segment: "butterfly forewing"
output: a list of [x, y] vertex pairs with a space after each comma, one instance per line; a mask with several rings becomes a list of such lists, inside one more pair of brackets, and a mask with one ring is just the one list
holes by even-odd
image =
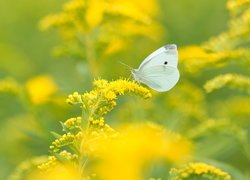
[[177, 67], [178, 61], [178, 54], [176, 45], [169, 45], [162, 47], [152, 53], [143, 61], [139, 67], [139, 69], [149, 67], [156, 65], [168, 65], [172, 66]]

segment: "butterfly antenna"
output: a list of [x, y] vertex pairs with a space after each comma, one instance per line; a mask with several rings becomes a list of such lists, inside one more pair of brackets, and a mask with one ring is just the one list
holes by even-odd
[[126, 64], [120, 61], [119, 62], [119, 63], [125, 66], [130, 70], [134, 69], [133, 68]]
[[133, 68], [126, 64], [120, 61], [119, 62], [119, 63], [125, 66], [129, 69], [130, 73], [129, 79], [133, 79], [133, 77], [132, 72]]

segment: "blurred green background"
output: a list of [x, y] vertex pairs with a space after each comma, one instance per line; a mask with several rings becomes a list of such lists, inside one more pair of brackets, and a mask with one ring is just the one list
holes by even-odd
[[[60, 131], [60, 126], [59, 121], [63, 121], [80, 113], [78, 109], [75, 109], [65, 104], [64, 101], [67, 95], [75, 91], [84, 92], [91, 89], [92, 76], [87, 76], [88, 72], [82, 62], [74, 60], [69, 57], [63, 57], [57, 58], [52, 55], [52, 50], [60, 41], [58, 35], [55, 31], [51, 31], [41, 32], [38, 28], [38, 24], [41, 19], [49, 14], [59, 12], [63, 3], [67, 1], [59, 0], [46, 0], [40, 1], [22, 0], [0, 0], [0, 79], [11, 78], [18, 82], [20, 86], [24, 85], [29, 79], [37, 75], [44, 74], [48, 74], [53, 77], [59, 89], [57, 96], [55, 101], [33, 107], [29, 102], [24, 101], [25, 97], [18, 97], [10, 93], [4, 93], [0, 94], [0, 178], [5, 180], [18, 164], [24, 160], [34, 156], [48, 154], [48, 147], [53, 138], [49, 131]], [[129, 49], [111, 58], [112, 60], [102, 67], [101, 77], [109, 80], [124, 77], [128, 78], [130, 74], [125, 67], [116, 62], [121, 61], [136, 68], [146, 56], [161, 45], [174, 43], [181, 47], [188, 45], [199, 45], [210, 38], [226, 30], [229, 16], [225, 6], [227, 0], [192, 0], [188, 1], [184, 0], [159, 0], [160, 6], [158, 20], [164, 27], [164, 37], [161, 41], [151, 45], [140, 43], [131, 44]], [[147, 114], [140, 116], [140, 111], [136, 111], [137, 114], [132, 119], [142, 119], [144, 118], [174, 127], [174, 124], [173, 119], [181, 119], [178, 113], [175, 109], [161, 109], [154, 113], [157, 114], [156, 118]], [[123, 110], [129, 119], [133, 113], [133, 107], [128, 108], [129, 103], [141, 100], [130, 100], [133, 98], [129, 97], [121, 99], [117, 108], [109, 116], [109, 123], [116, 124], [114, 118], [125, 115], [120, 115]], [[195, 79], [194, 75], [190, 75], [190, 80], [194, 79], [194, 84], [202, 86], [204, 79], [210, 75], [207, 71], [205, 76], [199, 79]], [[164, 105], [160, 100], [163, 95], [159, 95], [155, 102], [158, 102], [159, 106]], [[229, 152], [225, 159], [215, 158], [224, 161], [235, 161], [233, 160], [224, 160], [234, 153]], [[245, 169], [248, 167], [247, 162], [242, 162], [241, 166]], [[222, 95], [218, 94], [208, 98], [212, 99], [216, 99]], [[165, 123], [163, 119], [167, 117], [173, 121]], [[111, 72], [111, 67], [116, 69]], [[184, 81], [188, 77], [183, 77]], [[239, 158], [244, 158], [243, 154]], [[168, 113], [166, 116], [162, 113]], [[149, 36], [156, 36], [152, 34]]]

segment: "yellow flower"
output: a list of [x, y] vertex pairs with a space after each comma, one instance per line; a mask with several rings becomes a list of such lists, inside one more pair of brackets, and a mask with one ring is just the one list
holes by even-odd
[[198, 162], [199, 163], [190, 163], [178, 169], [173, 169], [172, 168], [171, 173], [173, 177], [172, 180], [177, 180], [192, 179], [192, 177], [200, 177], [201, 179], [204, 178], [212, 180], [216, 179], [219, 180], [231, 180], [231, 176], [228, 173], [221, 170], [213, 166]]
[[158, 159], [164, 160], [170, 164], [184, 162], [191, 154], [192, 150], [191, 145], [188, 141], [173, 133], [166, 131], [161, 127], [153, 124], [149, 125], [141, 124], [135, 124], [128, 126], [124, 127], [119, 131], [119, 135], [113, 138], [108, 138], [100, 140], [92, 154], [95, 156], [97, 155], [101, 159], [100, 164], [97, 164], [96, 167], [97, 174], [105, 180], [130, 179], [132, 180], [142, 179], [144, 172], [144, 168], [151, 163]]
[[70, 164], [64, 164], [58, 163], [58, 164], [53, 167], [52, 167], [46, 171], [42, 172], [36, 171], [31, 174], [27, 179], [28, 180], [49, 180], [82, 180], [81, 175], [78, 169], [77, 168]]
[[[221, 50], [217, 52], [215, 52], [207, 50], [207, 48], [208, 44], [205, 46], [188, 46], [180, 49], [179, 52], [180, 62], [188, 72], [192, 73], [196, 73], [200, 71], [205, 68], [210, 68], [211, 66], [216, 67], [220, 67], [226, 65], [229, 61], [231, 59], [245, 59], [245, 58], [250, 56], [250, 55], [249, 51], [245, 49], [225, 50]], [[216, 50], [216, 45], [212, 47]], [[210, 43], [214, 43], [212, 40]]]
[[81, 131], [76, 134], [73, 134], [69, 132], [69, 133], [64, 134], [59, 138], [52, 142], [52, 145], [50, 147], [51, 150], [56, 153], [57, 152], [63, 147], [66, 146], [70, 145], [74, 146], [78, 144], [81, 140], [82, 131], [81, 133]]
[[127, 46], [127, 45], [123, 39], [115, 39], [117, 38], [111, 39], [110, 37], [110, 41], [107, 45], [106, 49], [104, 53], [104, 55], [108, 55], [113, 54], [122, 50], [123, 48], [124, 50]]
[[[147, 3], [139, 0], [70, 0], [64, 4], [62, 11], [59, 13], [54, 15], [50, 15], [44, 18], [40, 23], [40, 29], [45, 30], [51, 27], [57, 28], [60, 35], [65, 42], [66, 51], [65, 52], [71, 54], [71, 53], [79, 55], [88, 61], [94, 62], [92, 61], [100, 60], [104, 56], [96, 57], [97, 54], [108, 55], [115, 53], [124, 49], [129, 45], [131, 37], [140, 36], [155, 40], [159, 40], [163, 35], [161, 26], [155, 21], [155, 17], [157, 14], [158, 8], [156, 0], [147, 0]], [[97, 52], [100, 44], [102, 47], [102, 52]], [[82, 50], [83, 46], [88, 50], [87, 54]]]
[[243, 6], [245, 6], [250, 5], [250, 0], [228, 0], [227, 7], [231, 12], [232, 15], [234, 15], [238, 13], [239, 9]]
[[38, 165], [38, 169], [43, 170], [41, 171], [45, 171], [52, 167], [56, 166], [56, 165], [58, 162], [56, 157], [54, 156], [49, 156], [46, 162], [40, 163], [40, 165]]
[[229, 9], [232, 16], [232, 17], [229, 22], [229, 26], [228, 30], [222, 33], [217, 36], [212, 38], [207, 43], [206, 41], [205, 46], [209, 49], [213, 51], [219, 52], [223, 50], [230, 50], [232, 51], [238, 48], [243, 48], [249, 52], [247, 43], [250, 33], [250, 8], [249, 10], [250, 5], [249, 0], [232, 0], [228, 1], [228, 9]]
[[41, 76], [37, 76], [29, 80], [28, 81], [26, 84], [26, 89], [31, 100], [33, 104], [42, 104], [47, 102], [48, 101], [49, 101], [50, 96], [54, 94], [57, 90], [57, 86], [52, 78], [52, 77], [45, 75], [39, 75]]
[[152, 96], [149, 90], [141, 86], [134, 81], [125, 80], [121, 79], [113, 81], [107, 82], [109, 81], [102, 79], [98, 79], [100, 80], [95, 80], [93, 84], [94, 84], [95, 89], [89, 92], [87, 92], [82, 95], [78, 94], [80, 93], [74, 92], [73, 94], [69, 95], [66, 101], [70, 104], [82, 104], [83, 108], [88, 112], [90, 117], [96, 119], [106, 114], [113, 109], [116, 104], [115, 100], [117, 96], [126, 94], [131, 93], [136, 95], [141, 96], [144, 98], [149, 98]]
[[220, 75], [208, 81], [204, 86], [205, 90], [209, 93], [215, 90], [215, 89], [219, 89], [225, 86], [227, 86], [231, 88], [236, 89], [242, 90], [249, 94], [250, 94], [250, 78], [245, 76], [234, 74], [223, 74], [225, 75]]
[[40, 156], [33, 158], [29, 158], [29, 159], [22, 162], [18, 165], [14, 171], [7, 179], [10, 180], [27, 180], [27, 177], [33, 172], [31, 171], [37, 170], [37, 165], [38, 165], [45, 161], [48, 157], [46, 156]]
[[91, 30], [92, 29], [96, 27], [96, 26], [100, 24], [103, 18], [105, 10], [105, 3], [103, 1], [97, 0], [89, 0], [86, 12], [86, 17], [85, 15], [86, 21], [87, 23]]
[[206, 50], [200, 46], [187, 46], [189, 47], [181, 48], [179, 51], [180, 63], [184, 65], [185, 69], [189, 71], [190, 72], [195, 73], [200, 70], [200, 69], [205, 67], [209, 64], [213, 64], [214, 66], [214, 63], [221, 59], [221, 54], [211, 53], [206, 52]]
[[82, 118], [81, 117], [77, 117], [75, 118], [71, 118], [65, 121], [64, 124], [65, 127], [71, 130], [72, 129], [74, 129], [81, 126]]

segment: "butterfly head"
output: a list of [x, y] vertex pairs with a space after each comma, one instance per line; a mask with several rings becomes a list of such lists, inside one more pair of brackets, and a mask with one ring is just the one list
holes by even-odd
[[174, 44], [170, 44], [163, 47], [166, 49], [177, 50], [177, 46]]

